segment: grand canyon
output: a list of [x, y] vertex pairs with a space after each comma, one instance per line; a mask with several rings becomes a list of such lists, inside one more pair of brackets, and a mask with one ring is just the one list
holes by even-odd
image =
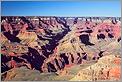
[[120, 80], [121, 68], [121, 27], [120, 17], [67, 17], [45, 16], [2, 16], [1, 19], [1, 75], [2, 81], [63, 81], [109, 81], [113, 80], [115, 81]]

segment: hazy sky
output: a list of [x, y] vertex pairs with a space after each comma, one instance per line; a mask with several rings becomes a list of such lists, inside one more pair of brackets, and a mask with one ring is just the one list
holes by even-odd
[[2, 16], [18, 16], [22, 15], [27, 16], [110, 16], [108, 17], [112, 16], [115, 16], [120, 17], [121, 15], [121, 5], [120, 0], [96, 0], [92, 1], [86, 0], [87, 1], [83, 0], [84, 1], [80, 0], [82, 1], [11, 1], [13, 2], [9, 1], [5, 1], [1, 2], [2, 10]]

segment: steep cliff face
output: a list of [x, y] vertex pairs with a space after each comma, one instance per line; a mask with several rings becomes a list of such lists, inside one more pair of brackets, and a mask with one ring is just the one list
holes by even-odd
[[0, 38], [1, 42], [1, 45], [3, 45], [7, 42], [9, 42], [7, 38], [1, 33], [0, 36], [1, 34], [1, 40]]
[[[48, 20], [41, 17], [32, 18], [31, 20], [28, 20], [29, 17], [19, 17], [19, 21], [8, 21], [10, 22], [4, 20], [3, 26], [2, 28], [5, 28], [1, 35], [2, 39], [2, 58], [7, 61], [2, 61], [2, 67], [3, 71], [1, 72], [5, 72], [11, 69], [15, 68], [19, 69], [21, 67], [26, 66], [28, 69], [33, 70], [37, 70], [41, 72], [42, 73], [48, 73], [53, 72], [57, 74], [61, 77], [60, 75], [67, 75], [70, 67], [72, 70], [72, 66], [84, 65], [92, 61], [98, 61], [96, 64], [100, 62], [100, 60], [104, 61], [104, 57], [102, 60], [102, 57], [113, 54], [114, 55], [121, 55], [120, 51], [121, 47], [120, 44], [121, 40], [120, 35], [121, 35], [120, 28], [120, 23], [119, 21], [114, 23], [110, 20], [108, 21], [107, 19], [99, 22], [90, 20], [90, 21], [86, 20], [84, 21], [77, 18], [71, 19], [60, 17], [53, 17], [48, 19]], [[80, 72], [76, 75], [76, 77], [74, 77], [75, 75], [71, 75], [70, 80], [72, 76], [73, 78], [72, 80], [79, 78], [77, 79], [81, 80], [91, 80], [92, 76], [92, 73], [87, 79], [87, 74], [81, 79], [82, 75]], [[7, 29], [7, 27], [3, 27], [7, 24], [8, 25], [9, 23], [9, 27], [15, 28], [16, 26], [16, 29]], [[104, 66], [108, 66], [108, 64], [106, 63], [99, 63]], [[96, 70], [100, 70], [98, 69], [96, 68]], [[91, 72], [91, 69], [90, 71], [87, 72]], [[118, 76], [116, 77], [119, 77], [119, 73]], [[94, 64], [93, 67], [95, 67]], [[111, 68], [114, 69], [114, 67]], [[85, 71], [87, 71], [86, 68]], [[110, 59], [106, 60], [107, 61]], [[118, 59], [117, 62], [118, 64]], [[102, 79], [97, 79], [100, 80]]]
[[121, 58], [118, 57], [114, 55], [107, 55], [109, 56], [105, 56], [99, 59], [97, 63], [86, 68], [79, 71], [77, 75], [73, 78], [72, 77], [71, 81], [91, 81], [100, 80], [98, 81], [103, 80], [120, 80], [120, 76], [121, 68], [120, 64], [121, 62]]
[[[15, 52], [13, 53], [17, 55], [16, 56], [14, 55], [15, 57], [20, 56], [21, 59], [23, 59], [24, 63], [26, 59], [26, 63], [30, 63], [32, 68], [36, 69], [40, 71], [41, 71], [41, 67], [44, 60], [52, 53], [53, 53], [54, 48], [58, 45], [58, 41], [64, 36], [66, 35], [69, 30], [69, 26], [65, 24], [67, 23], [62, 21], [66, 21], [63, 19], [63, 20], [59, 18], [55, 18], [56, 20], [54, 21], [58, 23], [55, 24], [60, 26], [58, 28], [54, 27], [53, 27], [49, 25], [44, 20], [38, 19], [42, 22], [39, 23], [41, 24], [39, 27], [35, 27], [35, 30], [33, 27], [33, 29], [31, 28], [30, 30], [31, 25], [30, 27], [30, 22], [26, 22], [29, 21], [24, 17], [21, 18], [21, 21], [18, 23], [22, 23], [22, 27], [19, 31], [19, 32], [14, 29], [13, 28], [13, 33], [9, 32], [3, 32], [2, 36], [3, 40], [2, 43], [5, 44], [5, 42], [7, 39], [8, 37], [9, 42], [4, 46], [6, 49], [2, 51], [9, 52], [7, 53], [2, 54], [4, 55], [11, 56], [7, 54], [10, 52]], [[19, 46], [16, 49], [18, 50], [13, 49], [15, 48], [14, 45], [15, 45]], [[43, 31], [41, 30], [40, 32], [40, 26], [43, 27]], [[24, 46], [28, 47], [24, 50]], [[43, 25], [47, 26], [45, 27], [41, 26], [42, 25]], [[35, 65], [36, 63], [40, 65]], [[19, 51], [19, 54], [22, 54], [20, 55], [18, 55], [18, 54]], [[13, 23], [10, 21], [9, 21], [9, 22]], [[12, 41], [15, 40], [17, 41]], [[25, 51], [28, 50], [27, 52]], [[22, 51], [23, 49], [23, 53]], [[16, 62], [18, 62], [17, 60]], [[26, 24], [23, 24], [24, 23]], [[17, 32], [19, 33], [16, 33]]]
[[18, 32], [20, 33], [16, 36], [22, 41], [19, 43], [25, 44], [30, 47], [38, 46], [38, 43], [36, 42], [38, 38], [35, 32], [28, 32], [24, 31], [26, 32]]

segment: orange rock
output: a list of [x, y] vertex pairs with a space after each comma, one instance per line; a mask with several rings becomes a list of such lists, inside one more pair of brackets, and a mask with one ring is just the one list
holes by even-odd
[[10, 51], [9, 56], [17, 56], [12, 52], [11, 53]]
[[117, 38], [121, 36], [121, 30], [120, 26], [116, 25], [115, 27], [114, 25], [113, 31], [115, 35], [113, 35]]
[[121, 59], [119, 58], [115, 58], [114, 63], [115, 64], [120, 65], [121, 63]]
[[5, 54], [7, 52], [5, 50], [1, 50], [1, 54]]
[[17, 65], [15, 60], [11, 60], [10, 62], [9, 60], [9, 67], [14, 68], [16, 68]]
[[74, 65], [72, 64], [68, 64], [70, 65], [65, 65], [66, 68], [69, 68]]
[[114, 77], [115, 79], [119, 80], [120, 78], [121, 68], [119, 67], [115, 67], [111, 69], [110, 72], [110, 78]]

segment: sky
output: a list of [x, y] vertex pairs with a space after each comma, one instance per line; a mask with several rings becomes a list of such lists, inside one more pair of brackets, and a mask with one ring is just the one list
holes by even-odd
[[79, 1], [3, 1], [1, 2], [1, 6], [2, 16], [66, 16], [70, 17], [81, 16], [79, 17], [84, 16], [94, 16], [111, 17], [121, 17], [121, 1], [119, 0], [90, 0], [92, 1], [88, 0], [83, 0]]

